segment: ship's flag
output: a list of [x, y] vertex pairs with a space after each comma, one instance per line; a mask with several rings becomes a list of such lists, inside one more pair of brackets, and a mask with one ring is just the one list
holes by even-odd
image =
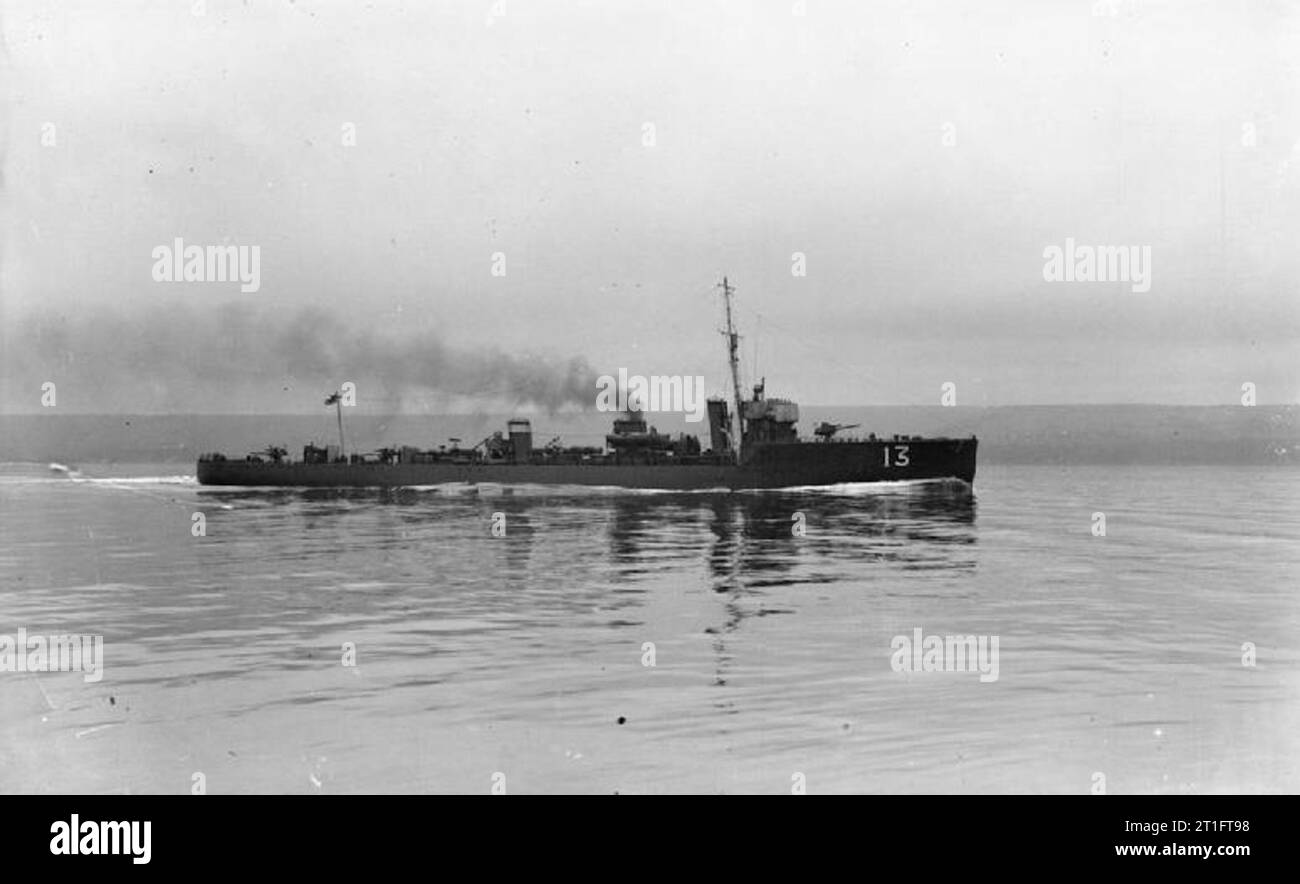
[[335, 392], [325, 399], [324, 402], [325, 405], [329, 405], [338, 403], [341, 399], [341, 395], [339, 392]]

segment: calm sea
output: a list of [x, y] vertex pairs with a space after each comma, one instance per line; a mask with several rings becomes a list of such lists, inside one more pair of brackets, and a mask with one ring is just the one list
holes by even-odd
[[[971, 497], [933, 486], [880, 486], [833, 493], [665, 494], [549, 489], [452, 488], [330, 492], [206, 490], [171, 466], [82, 465], [80, 479], [31, 465], [0, 466], [0, 634], [102, 634], [104, 678], [88, 684], [80, 673], [0, 673], [0, 792], [188, 793], [200, 781], [209, 793], [476, 792], [733, 792], [1046, 792], [1174, 793], [1297, 791], [1300, 775], [1300, 471], [1206, 467], [984, 467]], [[895, 672], [891, 642], [928, 634], [998, 637], [998, 680], [981, 682], [978, 672]]]

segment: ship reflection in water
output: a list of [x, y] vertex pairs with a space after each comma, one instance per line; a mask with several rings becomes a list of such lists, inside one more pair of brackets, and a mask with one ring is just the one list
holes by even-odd
[[[771, 588], [805, 585], [809, 579], [801, 575], [801, 558], [827, 563], [840, 562], [848, 567], [830, 572], [854, 576], [854, 564], [863, 569], [890, 565], [905, 570], [923, 569], [972, 570], [976, 563], [968, 548], [975, 543], [975, 497], [966, 487], [927, 483], [898, 492], [847, 497], [834, 495], [786, 493], [754, 496], [747, 499], [715, 498], [709, 506], [714, 516], [710, 528], [716, 539], [707, 555], [715, 592], [722, 598], [723, 614], [720, 624], [707, 628], [717, 660], [715, 684], [724, 686], [731, 658], [726, 643], [747, 618], [796, 614], [794, 609], [764, 604]], [[718, 704], [723, 710], [734, 711], [730, 702]], [[802, 522], [802, 537], [795, 531]], [[832, 581], [816, 581], [823, 586]]]
[[[364, 514], [376, 523], [372, 551], [386, 551], [394, 562], [410, 556], [430, 559], [430, 596], [402, 609], [407, 618], [428, 604], [428, 617], [507, 619], [522, 626], [584, 626], [595, 611], [604, 617], [595, 625], [609, 629], [640, 629], [658, 645], [703, 638], [711, 651], [707, 683], [725, 688], [736, 661], [731, 647], [748, 620], [798, 614], [803, 606], [823, 607], [829, 593], [847, 592], [842, 599], [857, 617], [881, 606], [876, 591], [884, 597], [916, 590], [902, 575], [926, 575], [922, 585], [962, 580], [976, 568], [976, 496], [961, 481], [850, 486], [802, 491], [653, 493], [612, 490], [451, 486], [415, 489], [259, 489], [200, 491], [200, 496], [298, 510], [305, 535], [332, 534]], [[818, 644], [816, 619], [794, 629], [793, 643]], [[357, 544], [340, 533], [324, 546], [343, 555]], [[669, 610], [674, 592], [664, 590], [666, 584], [683, 593], [678, 610]], [[679, 625], [646, 627], [664, 617]], [[357, 610], [356, 616], [383, 616], [381, 611]], [[492, 534], [494, 518], [500, 520], [500, 537]], [[734, 712], [730, 700], [716, 706]], [[564, 657], [575, 649], [555, 648]]]
[[[906, 701], [907, 682], [888, 669], [889, 640], [937, 605], [961, 626], [977, 564], [977, 499], [963, 483], [922, 483], [779, 492], [675, 493], [510, 488], [356, 489], [201, 491], [199, 495], [256, 507], [290, 522], [267, 534], [262, 550], [291, 535], [297, 549], [329, 551], [328, 582], [336, 570], [378, 582], [375, 590], [349, 594], [346, 614], [331, 597], [330, 608], [377, 633], [365, 642], [369, 654], [403, 661], [390, 676], [402, 690], [385, 696], [436, 718], [416, 725], [430, 733], [528, 734], [527, 746], [539, 731], [592, 761], [574, 766], [534, 757], [539, 788], [582, 791], [764, 791], [781, 787], [784, 766], [842, 765], [847, 790], [870, 786], [852, 770], [883, 758], [784, 760], [791, 747], [809, 743], [809, 720], [835, 708], [831, 739], [893, 733], [891, 722], [876, 718], [876, 708]], [[506, 736], [498, 751], [529, 753]], [[492, 536], [493, 519], [502, 517], [504, 536]], [[445, 775], [460, 782], [449, 755]], [[467, 758], [478, 759], [483, 748], [471, 745]], [[209, 531], [220, 536], [225, 513]], [[975, 683], [946, 686], [971, 691]]]

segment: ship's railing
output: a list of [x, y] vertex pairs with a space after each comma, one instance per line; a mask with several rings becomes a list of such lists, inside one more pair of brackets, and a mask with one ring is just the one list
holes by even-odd
[[865, 437], [858, 436], [834, 437], [828, 440], [821, 437], [812, 437], [802, 436], [797, 440], [802, 443], [819, 444], [846, 444], [879, 443], [890, 444], [916, 442], [963, 441], [977, 440], [976, 434], [961, 437], [943, 436], [928, 436], [916, 434], [896, 434], [889, 436], [883, 436], [869, 435]]
[[[202, 453], [197, 460], [201, 463], [227, 462], [232, 463], [251, 463], [263, 466], [277, 466], [322, 465], [389, 466], [448, 465], [511, 465], [516, 462], [508, 458], [496, 459], [462, 450], [455, 452], [422, 451], [415, 458], [386, 460], [372, 455], [355, 454], [330, 460], [313, 461], [283, 457], [278, 462], [254, 453], [243, 456], [230, 457], [218, 452]], [[615, 452], [594, 452], [590, 450], [561, 450], [557, 451], [534, 451], [527, 463], [534, 465], [588, 465], [592, 467], [626, 465], [726, 465], [735, 463], [735, 456], [731, 452], [684, 455], [646, 450]]]

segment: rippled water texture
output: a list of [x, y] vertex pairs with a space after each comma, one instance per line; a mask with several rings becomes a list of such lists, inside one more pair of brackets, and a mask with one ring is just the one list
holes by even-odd
[[[1253, 469], [992, 467], [981, 472], [973, 497], [936, 486], [891, 486], [811, 493], [661, 494], [544, 489], [453, 488], [334, 492], [208, 490], [155, 466], [85, 466], [81, 479], [16, 464], [0, 468], [0, 632], [103, 634], [105, 677], [89, 684], [78, 673], [0, 673], [0, 790], [187, 793], [200, 772], [209, 792], [488, 792], [500, 773], [509, 792], [788, 792], [802, 778], [808, 792], [1088, 792], [1103, 773], [1107, 792], [1297, 791], [1300, 750], [1300, 473]], [[891, 639], [930, 633], [999, 636], [999, 679], [983, 684], [975, 672], [897, 673], [891, 667]], [[1106, 537], [1093, 536], [1093, 512], [1106, 513]], [[205, 514], [206, 536], [192, 536], [192, 513]], [[505, 537], [492, 536], [493, 513], [504, 513]], [[1245, 643], [1255, 645], [1257, 666], [1242, 665]], [[344, 643], [354, 643], [356, 666], [343, 666]]]

